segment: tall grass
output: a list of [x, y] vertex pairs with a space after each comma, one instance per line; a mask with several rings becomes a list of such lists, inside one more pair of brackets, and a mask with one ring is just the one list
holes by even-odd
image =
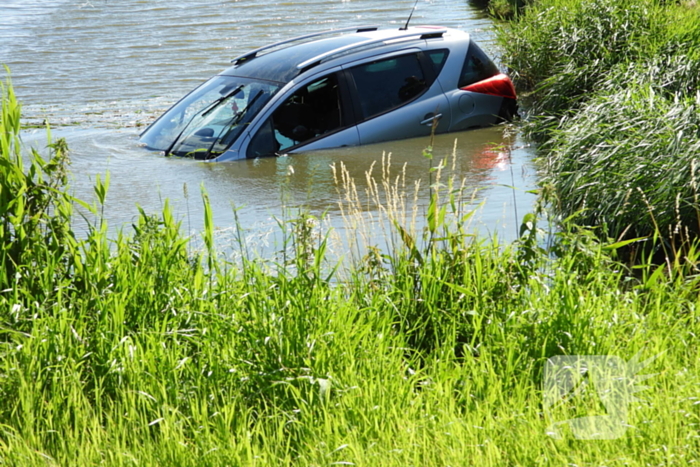
[[[462, 231], [468, 211], [462, 204], [461, 184], [452, 183], [438, 160], [433, 163], [430, 203], [424, 213], [426, 229], [411, 229], [412, 200], [393, 190], [397, 176], [385, 169], [374, 193], [386, 217], [388, 248], [363, 250], [342, 276], [330, 277], [322, 237], [309, 236], [304, 215], [290, 220], [294, 267], [255, 260], [255, 254], [245, 255], [243, 265], [227, 264], [216, 254], [211, 222], [205, 222], [204, 252], [194, 255], [167, 205], [159, 215], [141, 212], [132, 229], [110, 239], [100, 223], [79, 239], [70, 231], [67, 187], [49, 183], [45, 169], [68, 152], [55, 152], [47, 162], [32, 153], [22, 161], [19, 136], [17, 105], [8, 86], [3, 96], [2, 146], [2, 264], [7, 268], [0, 291], [0, 462], [9, 465], [366, 465], [687, 465], [700, 455], [698, 388], [698, 278], [677, 269], [642, 268], [634, 280], [611, 255], [619, 245], [601, 244], [593, 235], [560, 233], [557, 258], [541, 247], [534, 216], [527, 216], [523, 239], [511, 245], [484, 242]], [[610, 441], [580, 441], [565, 432], [561, 441], [544, 433], [552, 422], [543, 411], [542, 376], [546, 359], [555, 355], [609, 354], [628, 359], [639, 352], [648, 357], [665, 352], [648, 371], [658, 373], [630, 409], [629, 428], [622, 438]], [[20, 224], [18, 206], [28, 206], [31, 199], [47, 199], [48, 209], [35, 211]], [[601, 407], [586, 401], [565, 413], [599, 412]], [[36, 238], [18, 253], [11, 246], [23, 235]], [[351, 192], [344, 200], [350, 217], [354, 198]], [[104, 199], [105, 184], [97, 184], [98, 199]]]
[[558, 188], [561, 211], [577, 213], [577, 220], [589, 225], [605, 226], [607, 231], [630, 237], [652, 237], [657, 231], [666, 238], [682, 237], [686, 239], [697, 236], [700, 231], [700, 217], [697, 180], [700, 149], [700, 95], [683, 99], [670, 99], [649, 86], [640, 87], [599, 95], [568, 121], [565, 128], [554, 134], [551, 153], [545, 161], [545, 174], [541, 183], [550, 183]]
[[530, 108], [526, 131], [541, 142], [542, 183], [554, 189], [553, 206], [562, 217], [573, 219], [580, 224], [597, 228], [603, 238], [631, 239], [636, 237], [661, 238], [662, 242], [653, 245], [664, 250], [659, 257], [670, 260], [684, 249], [677, 246], [700, 234], [697, 200], [698, 106], [700, 64], [700, 9], [687, 4], [652, 0], [626, 0], [619, 2], [602, 2], [587, 0], [545, 0], [531, 4], [522, 16], [499, 29], [499, 40], [505, 49], [505, 58], [512, 68], [522, 90], [529, 93]]
[[[625, 0], [613, 2], [602, 2], [591, 0], [545, 0], [529, 6], [516, 20], [501, 25], [498, 35], [499, 42], [504, 50], [503, 58], [511, 69], [520, 89], [533, 92], [532, 111], [537, 114], [560, 115], [584, 102], [608, 77], [609, 72], [616, 66], [655, 56], [671, 42], [689, 45], [689, 41], [682, 41], [684, 35], [690, 35], [693, 42], [696, 38], [693, 33], [688, 34], [687, 27], [697, 30], [697, 26], [687, 19], [679, 22], [684, 15], [656, 0]], [[688, 54], [682, 48], [677, 52]]]

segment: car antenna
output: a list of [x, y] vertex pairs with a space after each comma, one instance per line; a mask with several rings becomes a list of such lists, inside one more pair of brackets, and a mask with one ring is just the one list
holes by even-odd
[[407, 30], [409, 24], [413, 14], [414, 13], [417, 6], [418, 0], [415, 1], [417, 2], [415, 2], [412, 10], [406, 23], [404, 27], [399, 29], [400, 30]]

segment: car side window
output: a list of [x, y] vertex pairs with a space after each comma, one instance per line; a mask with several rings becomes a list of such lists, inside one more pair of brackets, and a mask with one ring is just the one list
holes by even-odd
[[277, 154], [302, 143], [322, 136], [345, 126], [343, 115], [338, 80], [336, 74], [331, 74], [315, 81], [297, 90], [278, 107], [253, 138], [248, 150], [247, 157], [257, 157]]
[[435, 69], [435, 74], [438, 75], [440, 74], [449, 54], [449, 49], [441, 49], [428, 51], [427, 50], [426, 54], [432, 62]]
[[470, 44], [460, 76], [458, 87], [462, 88], [472, 84], [489, 78], [500, 73], [498, 68], [478, 46], [473, 40]]
[[354, 67], [349, 70], [354, 80], [364, 118], [367, 119], [409, 102], [425, 92], [429, 87], [417, 54], [409, 54], [380, 60]]

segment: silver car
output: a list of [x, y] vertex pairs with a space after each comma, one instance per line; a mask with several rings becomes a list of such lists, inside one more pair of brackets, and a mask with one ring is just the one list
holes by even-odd
[[510, 79], [497, 68], [466, 32], [431, 25], [397, 29], [381, 29], [374, 27], [342, 29], [306, 35], [253, 50], [233, 60], [233, 66], [198, 87], [172, 107], [142, 133], [141, 140], [145, 147], [172, 155], [211, 161], [227, 161], [374, 143], [462, 130], [491, 125], [511, 118], [517, 110], [515, 90]]

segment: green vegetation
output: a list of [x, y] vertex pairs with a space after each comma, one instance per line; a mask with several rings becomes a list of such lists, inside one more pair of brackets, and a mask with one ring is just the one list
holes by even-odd
[[619, 239], [659, 235], [665, 240], [656, 246], [677, 250], [700, 233], [698, 210], [697, 168], [700, 151], [700, 132], [698, 124], [700, 105], [700, 9], [690, 4], [652, 0], [626, 0], [611, 2], [588, 0], [542, 0], [532, 3], [514, 20], [500, 26], [499, 40], [505, 51], [504, 56], [528, 105], [527, 131], [542, 142], [542, 183], [554, 197], [548, 199], [560, 215], [572, 218], [581, 225], [598, 227], [602, 238], [609, 236]]
[[503, 20], [512, 19], [518, 15], [529, 1], [525, 0], [469, 0], [470, 4], [479, 8], [482, 8], [495, 18]]
[[[561, 231], [551, 249], [544, 250], [534, 214], [526, 215], [521, 240], [509, 246], [477, 240], [465, 230], [471, 213], [461, 202], [463, 186], [449, 175], [449, 161], [431, 160], [431, 195], [423, 232], [413, 228], [411, 198], [386, 159], [369, 201], [361, 200], [342, 166], [337, 172], [340, 202], [352, 236], [341, 240], [351, 253], [343, 264], [330, 261], [331, 235], [319, 232], [309, 213], [279, 222], [288, 241], [279, 263], [258, 259], [241, 244], [242, 261], [233, 265], [219, 257], [206, 195], [203, 252], [194, 252], [167, 206], [159, 216], [142, 212], [132, 231], [108, 239], [106, 226], [99, 221], [100, 205], [92, 207], [98, 219], [85, 237], [77, 237], [69, 227], [74, 201], [66, 192], [67, 149], [61, 141], [53, 142], [47, 161], [34, 152], [22, 156], [18, 107], [9, 85], [3, 89], [0, 142], [0, 462], [5, 465], [356, 465], [360, 466], [563, 465], [687, 465], [700, 455], [699, 423], [698, 298], [699, 275], [693, 275], [698, 252], [661, 267], [638, 265], [634, 280], [614, 256], [621, 244], [607, 245], [585, 230]], [[543, 406], [543, 369], [550, 356], [574, 355], [661, 356], [643, 372], [657, 374], [629, 408], [626, 434], [615, 440], [577, 440], [564, 428], [562, 440], [545, 434], [551, 423], [605, 412], [591, 392], [550, 414]], [[387, 252], [370, 242], [360, 246], [370, 201], [386, 226]], [[107, 197], [108, 181], [98, 181], [95, 190], [99, 204]]]

